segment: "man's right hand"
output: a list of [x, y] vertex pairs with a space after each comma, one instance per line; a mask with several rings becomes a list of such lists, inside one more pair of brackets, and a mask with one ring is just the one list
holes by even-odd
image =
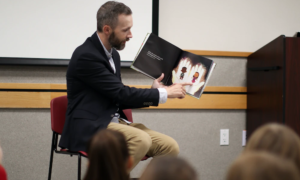
[[172, 85], [164, 88], [166, 89], [168, 96], [168, 98], [179, 98], [181, 99], [185, 97], [186, 91], [184, 86], [188, 85], [192, 85], [192, 83], [177, 83]]

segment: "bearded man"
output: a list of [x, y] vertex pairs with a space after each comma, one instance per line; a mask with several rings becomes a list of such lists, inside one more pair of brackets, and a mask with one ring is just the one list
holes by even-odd
[[87, 142], [99, 130], [106, 128], [121, 132], [125, 135], [128, 145], [129, 151], [134, 160], [133, 167], [146, 155], [153, 157], [164, 155], [176, 155], [180, 152], [177, 142], [172, 138], [168, 136], [154, 131], [139, 123], [132, 123], [128, 122], [123, 110], [128, 109], [156, 106], [160, 103], [165, 103], [168, 98], [184, 98], [186, 93], [183, 86], [188, 84], [178, 84], [167, 87], [160, 84], [160, 82], [163, 78], [163, 74], [153, 82], [151, 89], [138, 89], [124, 85], [121, 80], [120, 69], [120, 58], [119, 53], [115, 50], [120, 50], [124, 49], [126, 44], [132, 37], [131, 28], [133, 24], [131, 9], [122, 3], [110, 1], [102, 5], [97, 12], [97, 31], [81, 45], [75, 49], [69, 64], [66, 77], [67, 81], [67, 86], [68, 106], [66, 116], [66, 120], [59, 146], [74, 151], [86, 151]]

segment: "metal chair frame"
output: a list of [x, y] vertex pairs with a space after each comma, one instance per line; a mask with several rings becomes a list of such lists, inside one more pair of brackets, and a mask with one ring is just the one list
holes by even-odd
[[52, 169], [53, 159], [54, 152], [58, 154], [63, 154], [73, 156], [73, 155], [77, 155], [78, 157], [78, 180], [82, 179], [81, 178], [81, 157], [87, 157], [86, 153], [84, 152], [72, 152], [65, 149], [58, 150], [57, 148], [58, 146], [58, 138], [59, 134], [53, 131], [52, 141], [51, 148], [50, 160], [49, 167], [48, 180], [51, 180]]

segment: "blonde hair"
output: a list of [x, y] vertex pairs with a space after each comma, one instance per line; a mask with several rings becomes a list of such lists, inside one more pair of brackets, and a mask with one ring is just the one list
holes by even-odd
[[252, 152], [248, 152], [243, 154], [236, 159], [232, 164], [229, 169], [227, 173], [226, 180], [281, 180], [285, 179], [292, 180], [299, 180], [300, 178], [299, 172], [296, 167], [294, 163], [283, 158], [277, 157], [275, 155], [265, 152]]
[[300, 169], [300, 140], [297, 134], [291, 129], [286, 126], [274, 123], [270, 123], [263, 126], [256, 130], [252, 135], [247, 143], [246, 148], [245, 146], [244, 152], [253, 151], [266, 151], [280, 156], [293, 161], [296, 165], [299, 171]]
[[183, 159], [173, 156], [163, 156], [154, 159], [151, 161], [141, 176], [139, 180], [197, 180], [197, 176], [196, 172], [193, 168], [189, 163]]

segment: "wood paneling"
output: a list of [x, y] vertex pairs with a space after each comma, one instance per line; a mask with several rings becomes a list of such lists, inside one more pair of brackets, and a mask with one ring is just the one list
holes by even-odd
[[[38, 90], [41, 89], [46, 90], [44, 89], [51, 90], [66, 90], [66, 84], [45, 84], [39, 83], [41, 84], [29, 83], [0, 83], [0, 89], [34, 89]], [[235, 87], [217, 86], [206, 86], [204, 92], [247, 92], [247, 88], [245, 87]], [[152, 86], [148, 85], [130, 85], [128, 86], [139, 88], [149, 88]]]
[[184, 50], [198, 55], [205, 56], [215, 56], [232, 57], [247, 57], [253, 53], [251, 52], [241, 52], [225, 51], [213, 51], [197, 50]]
[[285, 111], [284, 116], [285, 124], [289, 126], [293, 129], [300, 135], [300, 93], [299, 95], [300, 89], [300, 70], [299, 72], [300, 64], [300, 38], [288, 38], [287, 36], [286, 41], [286, 54], [285, 52], [286, 59], [285, 63], [286, 61], [285, 68], [286, 68], [285, 75]]
[[[56, 97], [62, 96], [68, 94], [65, 92], [51, 92], [57, 90], [66, 90], [66, 84], [34, 84], [12, 83], [0, 83], [0, 89], [2, 89], [0, 92], [0, 108], [50, 108], [50, 100]], [[184, 99], [168, 99], [167, 103], [159, 105], [158, 107], [151, 107], [145, 109], [246, 109], [246, 94], [203, 94], [199, 100], [195, 98], [188, 96]], [[243, 93], [247, 91], [246, 87], [225, 87], [209, 86], [205, 88], [205, 92], [224, 93]], [[131, 85], [131, 87], [142, 88], [149, 88], [152, 86], [146, 85]], [[49, 90], [50, 92], [37, 92], [40, 90]], [[4, 89], [8, 89], [12, 91], [9, 91], [5, 91]], [[25, 90], [31, 90], [28, 92]], [[19, 90], [17, 91], [13, 91], [14, 90]]]
[[0, 83], [0, 89], [50, 89], [50, 84], [38, 83]]
[[[25, 83], [0, 83], [0, 89], [34, 89], [39, 90], [37, 89], [50, 90], [66, 90], [67, 88], [66, 84], [43, 84]], [[247, 92], [247, 88], [246, 87], [242, 87], [220, 86], [206, 86], [204, 92]], [[130, 85], [128, 86], [139, 88], [149, 88], [152, 86], [146, 85]]]
[[190, 96], [186, 96], [185, 99], [168, 99], [166, 103], [165, 104], [161, 104], [157, 107], [151, 107], [148, 109], [246, 109], [246, 104], [247, 99], [246, 95], [241, 95], [221, 94], [203, 94], [199, 100], [194, 98]]
[[51, 99], [62, 96], [67, 95], [67, 93], [65, 92], [51, 92], [50, 97]]
[[[192, 97], [188, 96], [184, 99], [168, 99], [167, 103], [159, 105], [158, 107], [151, 107], [146, 109], [246, 109], [246, 94], [239, 95], [225, 94], [203, 94], [199, 100]], [[2, 91], [0, 94], [0, 108], [50, 108], [50, 100], [56, 97], [62, 96], [67, 94], [64, 92], [10, 92]]]
[[50, 84], [50, 89], [55, 90], [53, 89], [62, 90], [66, 90], [67, 89], [66, 84]]
[[[283, 112], [284, 92], [284, 58], [284, 48], [285, 36], [280, 36], [264, 46], [248, 57], [247, 70], [247, 87], [248, 91], [247, 102], [247, 119], [246, 123], [247, 133], [247, 139], [251, 138], [251, 135], [256, 129], [262, 125], [270, 122], [274, 122], [283, 123], [283, 118], [284, 110]], [[272, 70], [268, 70], [274, 67], [279, 67]]]
[[205, 92], [242, 92], [246, 93], [247, 92], [247, 88], [245, 87], [234, 87], [218, 86], [209, 86], [205, 87], [204, 93]]
[[247, 100], [247, 120], [246, 124], [247, 130], [247, 138], [251, 138], [251, 134], [258, 128], [266, 123], [273, 122], [284, 124], [291, 128], [300, 135], [300, 97], [299, 93], [300, 89], [300, 74], [299, 70], [300, 66], [300, 38], [292, 37], [286, 37], [282, 35], [261, 48], [248, 57], [247, 84], [248, 89]]
[[[205, 87], [204, 93], [205, 92], [242, 92], [246, 93], [247, 92], [247, 88], [245, 87], [234, 87], [218, 86], [209, 86]], [[129, 85], [130, 87], [143, 88], [149, 88], [152, 86], [146, 85]]]
[[4, 91], [0, 92], [0, 100], [1, 98], [0, 104], [0, 108], [49, 108], [50, 106], [50, 92], [13, 92]]

